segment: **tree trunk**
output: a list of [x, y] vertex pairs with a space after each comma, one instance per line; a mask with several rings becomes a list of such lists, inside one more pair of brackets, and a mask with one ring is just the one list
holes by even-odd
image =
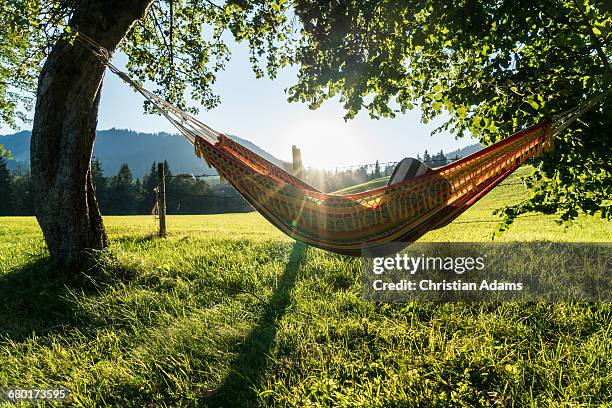
[[[36, 207], [36, 215], [52, 258], [59, 261], [68, 268], [78, 267], [87, 257], [88, 249], [101, 249], [107, 246], [107, 238], [96, 199], [91, 174], [91, 160], [97, 122], [98, 110], [105, 67], [90, 51], [78, 42], [73, 45], [61, 39], [53, 48], [45, 63], [39, 78], [31, 146], [31, 161]], [[85, 0], [77, 2], [70, 25], [75, 29], [87, 35], [112, 52], [136, 20], [143, 17], [151, 0]]]

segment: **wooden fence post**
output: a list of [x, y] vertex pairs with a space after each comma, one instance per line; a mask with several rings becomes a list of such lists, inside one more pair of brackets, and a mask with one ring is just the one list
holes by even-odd
[[299, 148], [293, 144], [292, 148], [293, 164], [293, 173], [295, 177], [301, 178], [303, 174], [303, 166], [301, 156], [301, 152]]
[[166, 237], [166, 207], [165, 184], [165, 178], [164, 163], [158, 163], [158, 190], [157, 199], [159, 215], [159, 237]]

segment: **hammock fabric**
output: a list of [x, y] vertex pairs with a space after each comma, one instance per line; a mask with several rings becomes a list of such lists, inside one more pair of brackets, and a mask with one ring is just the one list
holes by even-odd
[[110, 70], [132, 86], [148, 100], [194, 145], [196, 154], [205, 160], [236, 188], [252, 206], [280, 230], [297, 240], [335, 253], [358, 256], [366, 245], [370, 253], [386, 253], [391, 243], [409, 244], [428, 232], [451, 222], [528, 160], [553, 147], [553, 137], [601, 100], [604, 94], [589, 99], [582, 105], [562, 113], [553, 120], [532, 126], [465, 158], [417, 177], [375, 189], [355, 194], [341, 195], [323, 193], [273, 164], [221, 133], [216, 131], [180, 109], [148, 91], [111, 64], [108, 52], [86, 36], [79, 34], [78, 38], [97, 55]]
[[372, 253], [384, 253], [386, 244], [396, 242], [411, 243], [427, 232], [448, 224], [529, 159], [552, 147], [550, 124], [542, 124], [531, 127], [465, 158], [421, 176], [398, 183], [356, 194], [340, 195], [323, 193], [297, 179], [224, 135], [220, 135], [214, 144], [201, 137], [196, 137], [194, 144], [197, 155], [203, 158], [237, 189], [253, 207], [284, 233], [307, 244], [345, 255], [359, 255], [365, 244]]

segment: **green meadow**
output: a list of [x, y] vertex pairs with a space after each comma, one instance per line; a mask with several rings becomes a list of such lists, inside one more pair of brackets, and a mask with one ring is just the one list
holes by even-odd
[[[304, 246], [284, 236], [256, 213], [168, 217], [168, 239], [154, 237], [157, 221], [150, 216], [104, 217], [112, 242], [109, 250], [96, 254], [98, 261], [79, 281], [63, 281], [49, 262], [42, 236], [34, 218], [0, 218], [0, 388], [66, 388], [71, 391], [70, 406], [177, 407], [305, 406], [310, 407], [422, 407], [523, 406], [564, 407], [612, 406], [612, 306], [608, 303], [430, 303], [378, 304], [362, 299], [360, 261]], [[425, 241], [490, 241], [500, 219], [491, 214], [494, 209], [520, 200], [526, 194], [518, 176], [529, 170], [522, 169], [450, 225], [425, 235]], [[583, 215], [570, 226], [557, 225], [553, 216], [531, 215], [519, 219], [497, 241], [608, 241], [612, 235], [612, 222]]]

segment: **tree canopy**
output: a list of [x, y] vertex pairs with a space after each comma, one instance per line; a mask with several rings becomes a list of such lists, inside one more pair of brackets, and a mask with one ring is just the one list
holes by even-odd
[[[231, 54], [226, 42], [230, 35], [238, 41], [248, 41], [251, 50], [253, 67], [257, 75], [263, 75], [265, 65], [268, 73], [274, 74], [277, 68], [287, 62], [277, 50], [289, 31], [288, 18], [279, 2], [262, 0], [238, 0], [215, 3], [210, 0], [159, 0], [151, 2], [145, 17], [134, 24], [120, 45], [120, 51], [127, 56], [127, 71], [135, 79], [157, 85], [156, 93], [183, 108], [188, 108], [185, 102], [188, 95], [200, 106], [209, 109], [219, 104], [219, 97], [212, 92], [216, 72], [223, 69]], [[96, 1], [76, 2], [69, 0], [12, 0], [0, 3], [0, 19], [2, 26], [0, 33], [0, 122], [15, 128], [17, 119], [27, 120], [36, 87], [36, 81], [44, 60], [58, 40], [74, 35], [79, 28], [70, 24], [77, 8], [95, 7]]]
[[[610, 49], [612, 17], [605, 1], [586, 1], [582, 0], [504, 1], [463, 0], [450, 2], [432, 0], [404, 2], [383, 0], [374, 2], [348, 1], [319, 2], [313, 1], [297, 2], [295, 11], [303, 26], [300, 42], [295, 55], [300, 67], [297, 84], [290, 89], [290, 100], [306, 102], [314, 109], [327, 99], [339, 96], [346, 110], [346, 118], [352, 118], [363, 108], [373, 117], [391, 117], [417, 106], [421, 108], [423, 123], [445, 113], [449, 119], [436, 131], [449, 131], [459, 136], [471, 133], [487, 145], [515, 131], [576, 106], [590, 97], [609, 89], [611, 84]], [[527, 182], [531, 189], [531, 198], [517, 206], [505, 209], [508, 220], [525, 211], [561, 212], [562, 219], [572, 219], [580, 210], [609, 217], [612, 175], [610, 125], [610, 96], [605, 103], [590, 111], [577, 123], [555, 140], [555, 150], [534, 161], [536, 169]]]

